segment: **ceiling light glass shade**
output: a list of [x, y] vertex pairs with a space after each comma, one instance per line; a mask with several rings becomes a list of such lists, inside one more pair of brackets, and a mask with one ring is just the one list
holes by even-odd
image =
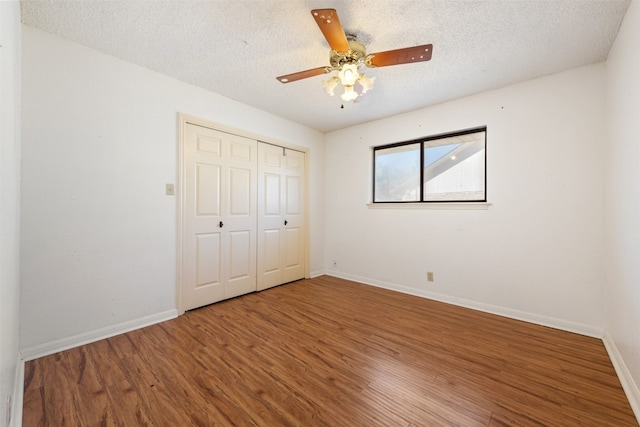
[[333, 77], [325, 81], [323, 81], [323, 85], [326, 91], [330, 96], [334, 96], [334, 90], [340, 80], [336, 77]]
[[[347, 63], [342, 65], [338, 72], [338, 75], [330, 78], [322, 82], [327, 93], [333, 97], [335, 89], [339, 83], [343, 85], [344, 91], [341, 96], [342, 100], [347, 102], [352, 101], [359, 97], [359, 95], [367, 92], [373, 88], [375, 80], [375, 78], [371, 78], [358, 72], [358, 65], [355, 63]], [[360, 83], [361, 93], [359, 94], [355, 87], [355, 83]]]
[[360, 79], [359, 77], [358, 81], [362, 87], [362, 94], [366, 93], [367, 92], [373, 88], [375, 81], [375, 77], [371, 78], [370, 78], [364, 74], [360, 74]]
[[350, 63], [352, 64], [344, 64], [340, 70], [338, 75], [342, 84], [346, 87], [347, 86], [353, 86], [361, 75], [358, 72], [358, 68], [356, 64]]
[[341, 97], [344, 101], [350, 101], [355, 100], [358, 96], [358, 94], [354, 89], [353, 85], [349, 86], [345, 86], [344, 88], [345, 90]]

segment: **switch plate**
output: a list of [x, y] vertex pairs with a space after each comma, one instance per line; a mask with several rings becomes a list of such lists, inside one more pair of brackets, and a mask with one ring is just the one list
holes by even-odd
[[174, 184], [168, 184], [170, 183], [166, 184], [166, 195], [174, 195], [175, 193]]

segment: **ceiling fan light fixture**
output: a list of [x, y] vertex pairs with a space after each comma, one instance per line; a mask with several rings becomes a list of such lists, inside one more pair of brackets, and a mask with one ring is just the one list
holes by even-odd
[[[366, 93], [374, 87], [375, 78], [371, 78], [358, 72], [358, 65], [354, 63], [348, 63], [342, 65], [338, 72], [338, 75], [323, 81], [322, 83], [325, 90], [330, 96], [334, 96], [335, 89], [339, 83], [344, 87], [344, 91], [341, 96], [341, 99], [346, 102], [355, 100], [359, 96]], [[359, 94], [355, 88], [356, 83], [360, 84], [361, 90]]]
[[360, 74], [358, 81], [362, 87], [362, 94], [366, 93], [373, 88], [375, 81], [375, 77], [371, 78], [367, 76], [364, 74]]
[[342, 100], [346, 102], [355, 100], [360, 94], [356, 91], [355, 84], [359, 83], [362, 88], [361, 95], [372, 89], [374, 84], [375, 78], [371, 78], [358, 72], [358, 63], [345, 63], [340, 68], [337, 76], [323, 82], [325, 89], [329, 95], [333, 96], [335, 87], [339, 82], [344, 86], [344, 91], [341, 96]]
[[341, 68], [338, 74], [341, 84], [346, 87], [349, 86], [353, 86], [360, 77], [357, 64], [353, 63], [345, 63]]
[[341, 96], [342, 100], [346, 102], [355, 100], [358, 96], [358, 93], [355, 91], [353, 86], [352, 85], [350, 86], [344, 86], [344, 92]]
[[339, 79], [335, 76], [327, 80], [323, 81], [323, 85], [326, 91], [330, 96], [334, 96], [334, 90], [337, 85], [339, 81]]

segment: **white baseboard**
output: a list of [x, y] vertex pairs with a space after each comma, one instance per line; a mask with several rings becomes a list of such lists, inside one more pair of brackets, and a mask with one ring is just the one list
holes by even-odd
[[315, 278], [321, 276], [325, 274], [325, 271], [323, 270], [317, 270], [315, 271], [310, 273], [310, 278]]
[[158, 313], [140, 318], [96, 330], [83, 333], [77, 335], [22, 349], [21, 353], [23, 360], [27, 361], [69, 349], [124, 333], [175, 318], [179, 315], [176, 309], [172, 309], [164, 312]]
[[429, 299], [476, 310], [531, 323], [601, 339], [603, 335], [603, 329], [598, 327], [578, 323], [569, 321], [508, 308], [464, 299], [418, 289], [388, 282], [374, 280], [367, 278], [340, 272], [333, 270], [328, 270], [326, 274], [332, 276], [359, 282], [365, 284], [383, 288]]
[[640, 425], [640, 390], [638, 386], [635, 382], [622, 357], [612, 337], [605, 331], [603, 339], [603, 342], [626, 395], [638, 422]]

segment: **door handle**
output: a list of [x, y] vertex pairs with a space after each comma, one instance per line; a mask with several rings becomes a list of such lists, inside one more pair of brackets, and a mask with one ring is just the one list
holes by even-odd
[[287, 225], [288, 223], [288, 222], [286, 219], [284, 222], [285, 227]]
[[219, 227], [222, 228], [224, 224], [223, 223], [221, 220], [219, 223]]

